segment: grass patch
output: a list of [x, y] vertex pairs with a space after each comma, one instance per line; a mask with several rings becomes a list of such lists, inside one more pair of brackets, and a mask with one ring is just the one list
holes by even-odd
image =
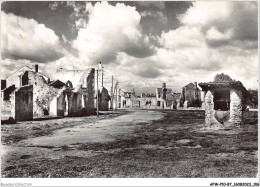
[[[217, 178], [230, 177], [234, 178], [241, 177], [255, 177], [257, 172], [257, 163], [256, 152], [258, 148], [257, 142], [258, 138], [257, 125], [243, 126], [239, 132], [232, 129], [228, 131], [221, 130], [209, 132], [201, 131], [204, 121], [204, 111], [164, 111], [165, 115], [162, 119], [149, 123], [141, 123], [137, 124], [133, 132], [117, 136], [115, 141], [108, 142], [86, 143], [78, 143], [73, 147], [79, 151], [87, 151], [94, 153], [84, 157], [74, 156], [66, 156], [59, 159], [54, 159], [31, 162], [24, 166], [21, 161], [17, 161], [13, 166], [2, 171], [3, 177], [52, 177], [57, 178], [64, 177], [151, 177], [169, 177], [173, 178], [178, 177], [213, 177]], [[66, 151], [72, 149], [68, 146], [63, 146], [60, 151]]]

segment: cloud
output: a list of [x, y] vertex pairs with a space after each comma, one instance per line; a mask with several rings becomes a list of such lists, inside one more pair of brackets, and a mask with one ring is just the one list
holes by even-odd
[[160, 38], [159, 39], [159, 43], [163, 45], [165, 47], [173, 50], [183, 48], [196, 47], [200, 47], [202, 42], [204, 42], [204, 37], [202, 33], [201, 32], [199, 27], [191, 26], [181, 26], [175, 30], [171, 30], [167, 32], [165, 32], [163, 31]]
[[258, 13], [257, 4], [256, 2], [193, 2], [192, 6], [183, 14], [179, 16], [181, 23], [185, 25], [195, 26], [199, 26], [207, 37], [207, 41], [210, 47], [218, 47], [224, 45], [233, 45], [242, 44], [238, 47], [244, 47], [242, 43], [232, 41], [255, 41], [257, 44], [258, 36], [258, 22], [257, 17]]
[[165, 2], [161, 1], [137, 1], [136, 3], [140, 6], [147, 8], [152, 8], [161, 9], [161, 10], [165, 8]]
[[1, 79], [5, 79], [13, 73], [22, 67], [27, 65], [27, 66], [31, 65], [31, 61], [23, 59], [23, 60], [4, 59], [2, 59], [1, 62]]
[[78, 18], [85, 15], [86, 13], [86, 3], [82, 2], [68, 1], [67, 2], [67, 7], [69, 7], [73, 8], [74, 11], [72, 15], [71, 13], [71, 16]]
[[54, 2], [49, 4], [49, 8], [54, 11], [57, 10], [59, 4], [57, 3], [59, 2]]
[[[106, 88], [111, 88], [111, 76], [114, 75], [114, 82], [119, 81], [119, 88], [151, 89], [154, 93], [154, 88], [161, 87], [161, 83], [166, 82], [168, 87], [172, 88], [174, 92], [180, 92], [182, 87], [191, 82], [207, 82], [213, 79], [217, 73], [226, 73], [236, 80], [240, 80], [247, 88], [257, 88], [258, 71], [257, 30], [255, 26], [257, 22], [257, 7], [255, 3], [251, 2], [193, 2], [189, 8], [179, 17], [179, 23], [172, 25], [168, 22], [172, 21], [173, 14], [168, 13], [174, 9], [164, 6], [164, 2], [142, 2], [136, 7], [116, 2], [112, 5], [106, 2], [67, 2], [70, 13], [69, 25], [73, 21], [73, 32], [77, 38], [70, 39], [67, 35], [61, 35], [61, 44], [68, 50], [61, 49], [64, 56], [51, 62], [40, 64], [42, 71], [54, 80], [56, 69], [62, 67], [68, 69], [85, 69], [91, 67], [95, 68], [97, 62], [102, 61], [105, 71], [104, 75]], [[16, 55], [21, 53], [14, 52], [12, 58], [3, 59], [1, 73], [10, 72], [21, 67], [31, 63], [30, 55], [23, 59], [14, 60]], [[26, 52], [37, 56], [41, 54], [40, 50], [48, 46], [49, 53], [60, 51], [58, 47], [51, 47], [59, 44], [59, 39], [45, 40], [42, 39]], [[23, 27], [13, 21], [8, 22], [8, 30], [12, 36], [17, 27]], [[24, 25], [31, 30], [40, 24], [33, 22], [30, 26]], [[51, 33], [56, 34], [44, 26], [45, 31], [50, 34], [50, 38], [55, 38]], [[163, 16], [169, 21], [162, 25]], [[22, 47], [18, 40], [17, 50]], [[158, 28], [158, 32], [153, 32], [154, 27]], [[134, 6], [140, 2], [133, 2]], [[30, 36], [35, 35], [32, 31]]]
[[134, 7], [127, 6], [121, 3], [117, 3], [114, 7], [106, 2], [97, 3], [93, 6], [89, 3], [86, 5], [89, 16], [88, 22], [83, 28], [79, 29], [77, 39], [73, 41], [73, 47], [79, 51], [81, 58], [88, 58], [95, 62], [100, 60], [105, 63], [109, 63], [115, 61], [119, 52], [124, 52], [128, 54], [139, 58], [143, 58], [149, 56], [155, 52], [153, 47], [144, 42], [144, 38], [140, 24], [141, 15], [136, 11]]
[[196, 80], [201, 80], [208, 81], [209, 76], [214, 77], [215, 74], [223, 72], [231, 74], [235, 79], [240, 80], [246, 83], [246, 85], [251, 85], [248, 80], [257, 79], [257, 73], [248, 73], [252, 72], [247, 68], [252, 66], [256, 67], [258, 63], [254, 60], [257, 53], [257, 28], [255, 23], [257, 23], [257, 5], [253, 2], [194, 2], [190, 8], [183, 14], [179, 16], [182, 25], [176, 29], [167, 32], [163, 31], [160, 37], [157, 37], [158, 42], [163, 46], [161, 47], [168, 49], [168, 52], [174, 61], [180, 62], [182, 64], [176, 64], [179, 70], [185, 73], [190, 74], [195, 73]]
[[164, 24], [166, 24], [168, 20], [168, 19], [161, 11], [153, 10], [148, 10], [141, 12], [141, 16], [144, 17], [149, 17], [158, 18], [160, 21], [161, 22]]
[[1, 17], [3, 28], [2, 26], [1, 45], [2, 46], [1, 53], [3, 59], [26, 59], [37, 62], [47, 62], [57, 60], [63, 56], [62, 48], [60, 44], [59, 37], [55, 34], [53, 30], [46, 28], [44, 24], [40, 24], [34, 20], [25, 18], [11, 14], [7, 14], [3, 11], [1, 11]]
[[79, 18], [75, 23], [76, 27], [78, 30], [87, 26], [87, 25], [86, 21], [82, 18]]

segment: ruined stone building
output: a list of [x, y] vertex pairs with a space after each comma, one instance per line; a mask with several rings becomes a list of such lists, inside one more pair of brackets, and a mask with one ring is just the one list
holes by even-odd
[[180, 107], [180, 105], [181, 93], [172, 93], [173, 100], [172, 98], [173, 101], [172, 104], [172, 109], [179, 109]]
[[137, 106], [138, 108], [140, 103], [139, 101], [135, 95], [134, 89], [133, 91], [126, 91], [120, 90], [119, 93], [118, 101], [119, 103], [117, 107], [120, 108], [127, 108]]
[[7, 120], [10, 118], [17, 121], [24, 120], [30, 120], [36, 118], [62, 116], [77, 116], [86, 114], [87, 112], [95, 110], [95, 92], [94, 88], [95, 80], [94, 82], [95, 70], [92, 68], [85, 70], [72, 70], [58, 69], [56, 74], [57, 80], [51, 81], [49, 78], [38, 71], [38, 65], [35, 65], [35, 69], [26, 66], [15, 72], [5, 80], [1, 80], [2, 84], [1, 90], [2, 102], [1, 110], [2, 112], [2, 120]]
[[171, 109], [172, 107], [173, 101], [174, 103], [174, 98], [172, 94], [172, 89], [170, 89], [166, 87], [166, 83], [163, 83], [162, 86], [162, 88], [158, 88], [157, 87], [156, 92], [157, 108], [167, 109]]
[[141, 96], [136, 96], [134, 91], [132, 92], [123, 92], [123, 90], [120, 94], [121, 101], [121, 108], [135, 107], [140, 108], [152, 108], [157, 109], [155, 108], [162, 109], [173, 109], [175, 104], [176, 107], [178, 100], [179, 102], [179, 97], [176, 96], [181, 94], [173, 94], [171, 89], [166, 88], [166, 83], [163, 83], [163, 84], [162, 88], [157, 88], [155, 93], [142, 93]]
[[2, 114], [2, 120], [6, 120], [10, 118], [17, 120], [29, 120], [38, 117], [49, 115], [50, 109], [50, 104], [53, 99], [58, 96], [66, 90], [66, 86], [64, 85], [61, 87], [57, 88], [48, 84], [48, 78], [44, 75], [38, 72], [38, 65], [35, 65], [35, 70], [26, 66], [20, 69], [14, 73], [5, 80], [6, 84], [6, 88], [2, 89], [2, 104], [1, 108]]
[[180, 102], [180, 106], [181, 106], [185, 108], [190, 107], [201, 107], [201, 91], [198, 87], [196, 82], [194, 83], [190, 83], [185, 86], [182, 88], [182, 92]]
[[236, 81], [231, 79], [228, 75], [220, 74], [215, 77], [214, 82], [200, 83], [199, 85], [205, 93], [204, 106], [205, 104], [205, 122], [207, 126], [218, 125], [222, 124], [227, 125], [231, 124], [234, 125], [241, 125], [243, 122], [243, 112], [245, 108], [244, 105], [247, 93], [246, 89], [240, 81]]
[[68, 115], [73, 116], [81, 115], [80, 114], [82, 109], [86, 109], [92, 111], [95, 109], [95, 94], [96, 96], [95, 87], [95, 70], [94, 68], [90, 68], [85, 70], [68, 70], [61, 68], [57, 70], [57, 76], [56, 74], [57, 79], [63, 82], [69, 87], [71, 91], [70, 93], [65, 95], [65, 99], [66, 103], [67, 103], [66, 108]]
[[143, 108], [156, 108], [157, 102], [156, 95], [152, 93], [142, 93], [141, 96], [140, 100], [139, 98], [140, 104], [140, 106]]

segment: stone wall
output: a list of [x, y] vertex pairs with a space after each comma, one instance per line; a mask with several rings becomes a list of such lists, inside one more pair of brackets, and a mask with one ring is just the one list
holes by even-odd
[[11, 94], [10, 92], [10, 99], [8, 100], [4, 100], [3, 94], [5, 93], [1, 92], [2, 96], [1, 99], [2, 97], [1, 108], [1, 120], [9, 120], [7, 119], [11, 118], [15, 119], [15, 92], [14, 90]]
[[32, 85], [33, 85], [33, 116], [36, 117], [41, 117], [45, 115], [48, 115], [49, 109], [50, 104], [52, 100], [64, 90], [66, 88], [59, 89], [49, 86], [43, 77], [34, 72], [30, 71], [28, 74], [29, 80], [29, 84]]
[[8, 87], [12, 85], [15, 85], [15, 87], [20, 87], [21, 85], [20, 75], [22, 75], [25, 71], [32, 70], [28, 67], [26, 66], [22, 68], [17, 71], [11, 75], [6, 79], [6, 87]]
[[193, 101], [197, 100], [201, 101], [201, 91], [198, 87], [196, 91], [196, 88], [192, 89], [188, 89], [184, 88], [183, 92], [183, 96], [181, 96], [185, 98], [182, 98], [183, 103], [184, 101], [188, 101], [187, 106], [188, 107], [195, 107], [192, 105], [194, 105]]
[[108, 106], [110, 97], [108, 93], [108, 90], [105, 88], [103, 88], [101, 93], [99, 95], [99, 110], [107, 111], [108, 110]]
[[17, 121], [28, 120], [32, 120], [33, 118], [33, 86], [31, 85], [27, 86], [24, 86], [19, 88], [15, 93], [15, 118]]
[[230, 92], [230, 118], [229, 123], [233, 124], [234, 125], [238, 125], [242, 124], [243, 118], [242, 107], [243, 109], [242, 98], [242, 92], [237, 90], [232, 89]]
[[156, 97], [145, 97], [141, 98], [138, 98], [139, 101], [140, 99], [140, 107], [143, 108], [156, 108], [157, 102], [157, 101]]
[[94, 80], [95, 76], [95, 69], [92, 69], [87, 77], [87, 92], [85, 106], [87, 108], [94, 109], [95, 107], [95, 84], [94, 86], [95, 82]]

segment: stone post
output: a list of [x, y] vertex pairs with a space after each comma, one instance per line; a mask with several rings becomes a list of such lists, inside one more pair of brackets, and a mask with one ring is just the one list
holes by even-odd
[[186, 100], [183, 105], [184, 110], [185, 109], [188, 109], [188, 101]]
[[230, 92], [230, 118], [229, 123], [230, 123], [237, 126], [242, 124], [243, 119], [242, 110], [242, 92], [237, 90], [232, 89]]
[[205, 96], [205, 106], [204, 104], [205, 110], [205, 122], [206, 126], [211, 126], [214, 116], [214, 104], [213, 99], [214, 97], [211, 91], [208, 91]]

